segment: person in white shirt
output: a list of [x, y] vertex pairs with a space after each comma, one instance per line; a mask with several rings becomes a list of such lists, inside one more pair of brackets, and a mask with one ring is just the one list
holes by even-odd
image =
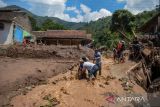
[[84, 63], [83, 62], [83, 67], [82, 71], [88, 70], [88, 76], [90, 80], [92, 76], [93, 75], [96, 79], [97, 73], [97, 72], [99, 68], [96, 64], [89, 62], [86, 57], [82, 57], [82, 59]]

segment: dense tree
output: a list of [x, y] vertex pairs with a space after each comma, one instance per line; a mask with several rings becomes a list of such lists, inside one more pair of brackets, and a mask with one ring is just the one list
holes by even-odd
[[145, 11], [136, 15], [135, 18], [135, 22], [136, 28], [139, 28], [140, 27], [154, 16], [159, 12], [155, 10], [151, 10], [153, 11]]
[[35, 19], [31, 16], [29, 16], [29, 19], [31, 23], [32, 29], [34, 31], [40, 30], [40, 28], [38, 27], [36, 19]]
[[47, 19], [42, 23], [41, 30], [46, 30], [44, 31], [49, 30], [61, 30], [65, 29], [63, 25], [58, 24], [54, 22], [50, 19]]
[[92, 34], [93, 36], [95, 46], [100, 47], [100, 46], [104, 46], [110, 49], [111, 49], [116, 46], [117, 42], [121, 39], [124, 39], [124, 35], [127, 39], [127, 41], [133, 38], [134, 36], [133, 31], [137, 29], [134, 28], [138, 28], [141, 26], [145, 23], [158, 12], [154, 11], [156, 10], [150, 11], [145, 11], [136, 15], [132, 15], [129, 11], [125, 10], [117, 10], [113, 15], [112, 17], [107, 17], [100, 19], [96, 21], [92, 21], [82, 28], [80, 29], [87, 30], [87, 32]]
[[135, 23], [134, 25], [135, 18], [133, 14], [132, 16], [132, 13], [127, 10], [117, 10], [117, 11], [113, 13], [112, 19], [111, 30], [117, 32], [121, 33], [122, 36], [128, 40], [131, 40], [127, 37], [126, 32], [132, 32], [132, 34], [135, 28]]
[[42, 24], [43, 25], [38, 25], [36, 19], [32, 18], [34, 17], [29, 16], [29, 19], [31, 23], [32, 29], [34, 31], [38, 31], [43, 30], [41, 31], [52, 30], [62, 30], [66, 28], [62, 25], [54, 22], [50, 19], [46, 19]]

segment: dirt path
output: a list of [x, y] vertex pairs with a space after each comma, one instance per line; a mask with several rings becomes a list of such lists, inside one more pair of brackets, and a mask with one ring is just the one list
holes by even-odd
[[133, 62], [126, 60], [126, 62], [125, 63], [117, 64], [114, 63], [114, 64], [110, 66], [110, 72], [111, 74], [119, 79], [120, 78], [128, 76], [127, 75], [127, 73], [126, 73], [130, 68], [136, 64], [137, 63]]
[[49, 79], [48, 80], [47, 84], [37, 86], [37, 87], [33, 88], [27, 93], [24, 95], [19, 95], [13, 98], [11, 102], [11, 104], [15, 107], [52, 107], [56, 105], [58, 107], [118, 107], [129, 106], [133, 106], [133, 104], [131, 103], [111, 103], [106, 100], [111, 95], [125, 96], [126, 95], [130, 93], [139, 94], [145, 94], [145, 92], [142, 88], [135, 84], [134, 86], [132, 83], [132, 88], [126, 90], [122, 85], [124, 82], [123, 80], [119, 80], [126, 76], [125, 73], [131, 66], [134, 66], [134, 63], [128, 62], [125, 64], [119, 64], [114, 65], [112, 59], [107, 59], [103, 58], [103, 75], [98, 77], [96, 81], [92, 81], [88, 82], [85, 80], [77, 80], [75, 77], [77, 71], [77, 67], [76, 67], [72, 70]]
[[17, 95], [21, 93], [24, 94], [33, 87], [34, 87], [41, 84], [45, 84], [47, 83], [46, 79], [52, 77], [62, 72], [66, 72], [68, 68], [71, 68], [73, 64], [77, 63], [73, 61], [68, 61], [65, 63], [61, 63], [66, 61], [62, 60], [48, 59], [33, 59], [15, 58], [16, 59], [8, 58], [0, 58], [0, 107], [4, 105], [7, 106], [9, 102], [12, 97]]

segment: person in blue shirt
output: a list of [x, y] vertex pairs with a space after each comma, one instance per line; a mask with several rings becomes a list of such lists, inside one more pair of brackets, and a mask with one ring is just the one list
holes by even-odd
[[99, 50], [97, 49], [96, 49], [94, 54], [94, 58], [93, 62], [98, 66], [99, 70], [99, 75], [101, 75], [102, 62], [101, 61], [101, 54]]

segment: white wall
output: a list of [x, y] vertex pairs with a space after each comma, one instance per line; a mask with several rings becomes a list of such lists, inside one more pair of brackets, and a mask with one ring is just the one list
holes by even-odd
[[4, 45], [13, 44], [13, 29], [14, 31], [13, 25], [15, 24], [12, 23], [0, 22], [1, 23], [5, 24], [4, 25], [4, 29], [2, 30], [0, 30], [0, 45]]

